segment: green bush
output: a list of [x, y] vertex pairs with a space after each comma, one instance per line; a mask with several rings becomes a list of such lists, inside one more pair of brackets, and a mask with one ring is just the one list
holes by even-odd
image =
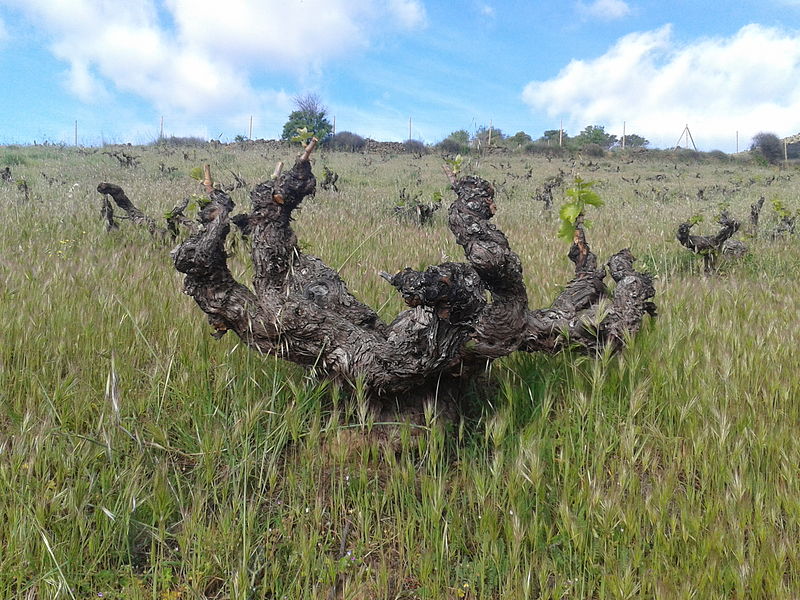
[[781, 141], [775, 133], [760, 132], [753, 137], [750, 149], [752, 153], [761, 157], [769, 164], [776, 164], [784, 157], [783, 146]]
[[437, 150], [443, 153], [455, 155], [458, 154], [467, 154], [469, 151], [469, 146], [461, 143], [453, 138], [449, 137], [443, 140], [436, 145]]
[[459, 154], [463, 155], [469, 153], [470, 149], [470, 134], [465, 130], [458, 130], [453, 132], [446, 138], [439, 142], [435, 147], [442, 153], [454, 155]]
[[404, 146], [406, 151], [410, 153], [421, 154], [426, 154], [428, 150], [427, 146], [423, 142], [416, 140], [409, 139], [404, 142]]
[[527, 144], [523, 147], [523, 151], [527, 154], [549, 157], [550, 158], [565, 156], [569, 152], [567, 148], [540, 142], [539, 141]]
[[586, 155], [592, 157], [602, 157], [606, 154], [603, 148], [600, 144], [594, 143], [589, 143], [581, 146], [581, 152]]
[[343, 131], [334, 135], [326, 142], [326, 146], [331, 150], [352, 152], [358, 152], [363, 151], [366, 145], [366, 140], [360, 135], [347, 131]]
[[730, 156], [724, 152], [720, 150], [713, 150], [707, 153], [709, 158], [720, 161], [725, 162], [730, 161]]

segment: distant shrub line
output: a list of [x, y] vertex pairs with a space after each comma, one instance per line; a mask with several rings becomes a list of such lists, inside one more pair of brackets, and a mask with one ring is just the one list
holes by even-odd
[[[737, 156], [719, 150], [701, 151], [685, 148], [662, 149], [648, 148], [650, 142], [637, 134], [626, 135], [626, 148], [621, 147], [621, 141], [614, 135], [606, 134], [602, 126], [589, 126], [577, 136], [571, 137], [564, 132], [559, 136], [558, 130], [548, 130], [538, 139], [534, 140], [527, 134], [521, 131], [511, 136], [505, 136], [501, 130], [482, 127], [474, 135], [459, 129], [435, 144], [426, 144], [421, 141], [412, 139], [401, 142], [383, 142], [364, 137], [354, 132], [343, 131], [325, 136], [321, 146], [327, 150], [340, 152], [398, 154], [406, 153], [425, 154], [432, 152], [450, 156], [492, 153], [517, 153], [554, 158], [578, 155], [594, 158], [600, 158], [609, 154], [625, 153], [653, 160], [671, 159], [685, 161], [704, 161], [754, 160], [766, 164], [776, 164], [783, 159], [783, 147], [776, 135], [761, 132], [754, 137], [749, 151]], [[158, 137], [147, 145], [180, 148], [205, 146], [211, 143], [221, 143], [216, 140], [209, 141], [197, 136], [171, 136]], [[265, 140], [252, 140], [238, 135], [235, 143], [244, 144], [274, 143], [291, 144], [287, 141]], [[22, 159], [12, 153], [8, 153], [0, 159], [0, 164], [15, 166]], [[789, 158], [798, 158], [797, 144], [789, 148]]]

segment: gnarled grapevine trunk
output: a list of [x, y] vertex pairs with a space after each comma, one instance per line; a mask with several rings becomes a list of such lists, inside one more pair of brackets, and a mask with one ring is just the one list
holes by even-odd
[[147, 228], [151, 235], [162, 240], [166, 240], [168, 235], [174, 240], [178, 237], [180, 225], [192, 233], [197, 233], [196, 223], [185, 216], [184, 213], [191, 199], [186, 198], [172, 209], [166, 217], [166, 228], [160, 227], [153, 218], [147, 215], [135, 206], [121, 187], [110, 183], [103, 182], [98, 185], [97, 190], [103, 197], [101, 208], [101, 214], [106, 224], [107, 232], [120, 228], [115, 219], [113, 207], [108, 199], [109, 195], [118, 207], [124, 210], [126, 214], [126, 218], [131, 220], [134, 224]]
[[[722, 212], [718, 218], [718, 222], [721, 228], [715, 236], [703, 236], [689, 234], [695, 223], [691, 222], [684, 222], [679, 226], [676, 237], [680, 243], [694, 253], [703, 256], [704, 262], [704, 269], [706, 273], [713, 272], [716, 267], [718, 257], [721, 252], [735, 256], [741, 256], [747, 252], [747, 247], [743, 243], [729, 239], [740, 229], [740, 222], [730, 217], [726, 212]], [[757, 215], [754, 220], [757, 224]]]
[[[248, 218], [255, 275], [252, 288], [235, 281], [228, 267], [225, 246], [233, 203], [228, 195], [215, 189], [201, 215], [202, 229], [177, 247], [172, 254], [176, 268], [186, 275], [184, 289], [204, 311], [219, 336], [230, 329], [252, 348], [315, 369], [317, 374], [352, 384], [360, 378], [376, 404], [412, 406], [438, 394], [442, 399], [460, 383], [484, 371], [488, 362], [516, 351], [556, 352], [573, 343], [593, 351], [607, 346], [619, 349], [639, 328], [645, 313], [654, 314], [652, 278], [633, 269], [634, 256], [626, 249], [616, 254], [600, 268], [579, 227], [569, 256], [575, 264], [575, 276], [549, 308], [530, 311], [519, 257], [511, 250], [507, 238], [491, 221], [495, 212], [494, 189], [486, 180], [475, 177], [452, 178], [455, 199], [449, 210], [449, 225], [468, 262], [447, 262], [419, 272], [408, 268], [394, 275], [382, 274], [402, 295], [409, 307], [390, 323], [383, 322], [373, 310], [351, 295], [337, 273], [318, 258], [302, 253], [291, 225], [292, 213], [316, 187], [307, 150], [287, 173], [257, 186], [251, 194], [253, 206]], [[603, 282], [607, 269], [617, 284], [613, 299]], [[599, 307], [602, 299], [609, 299], [600, 314]]]

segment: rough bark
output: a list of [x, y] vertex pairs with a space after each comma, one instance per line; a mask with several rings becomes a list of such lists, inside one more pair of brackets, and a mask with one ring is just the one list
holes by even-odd
[[177, 239], [180, 234], [181, 226], [191, 234], [197, 233], [198, 229], [197, 223], [185, 216], [185, 211], [190, 202], [190, 198], [186, 197], [171, 210], [168, 212], [166, 218], [167, 230], [173, 240]]
[[129, 154], [123, 151], [112, 151], [110, 152], [103, 152], [103, 154], [116, 158], [121, 166], [129, 168], [138, 166], [139, 162], [139, 157]]
[[[703, 256], [705, 272], [712, 272], [716, 267], [717, 259], [725, 244], [740, 228], [740, 222], [730, 217], [726, 212], [722, 212], [718, 218], [718, 222], [721, 228], [716, 235], [710, 236], [691, 235], [690, 231], [695, 223], [684, 222], [679, 227], [676, 236], [679, 242], [694, 253]], [[747, 251], [743, 244], [739, 243], [743, 248], [738, 249], [733, 253], [740, 255]]]
[[[121, 218], [130, 219], [135, 225], [145, 227], [153, 237], [160, 240], [173, 240], [177, 239], [182, 228], [190, 234], [195, 234], [198, 230], [198, 224], [185, 215], [185, 211], [190, 202], [190, 198], [185, 198], [169, 211], [165, 218], [165, 227], [160, 226], [155, 220], [136, 207], [121, 187], [117, 185], [103, 182], [98, 185], [97, 191], [103, 195], [101, 206], [101, 215], [105, 223], [107, 232], [118, 229], [119, 225], [116, 220], [113, 207], [109, 200], [110, 196], [116, 205], [126, 212], [126, 216]], [[213, 181], [207, 188], [213, 190]]]
[[762, 208], [765, 201], [765, 197], [761, 196], [757, 202], [751, 205], [750, 212], [750, 233], [754, 238], [758, 238], [759, 221]]
[[101, 206], [101, 216], [105, 222], [106, 227], [106, 231], [111, 231], [120, 228], [115, 220], [113, 207], [110, 202], [107, 195], [103, 195]]
[[[490, 361], [519, 350], [556, 352], [572, 344], [593, 351], [609, 346], [617, 350], [640, 328], [644, 313], [654, 314], [652, 278], [633, 269], [634, 256], [626, 249], [616, 254], [600, 269], [580, 227], [570, 254], [576, 274], [550, 308], [530, 311], [519, 258], [511, 249], [505, 235], [490, 221], [496, 210], [492, 184], [477, 177], [452, 178], [455, 200], [449, 210], [449, 226], [466, 257], [467, 263], [443, 263], [419, 272], [408, 268], [394, 275], [381, 274], [400, 292], [409, 307], [388, 324], [351, 294], [336, 272], [318, 258], [302, 253], [291, 225], [292, 213], [316, 187], [307, 150], [286, 174], [258, 185], [251, 193], [253, 210], [250, 216], [254, 277], [252, 289], [236, 281], [228, 268], [225, 244], [234, 204], [226, 193], [215, 190], [201, 216], [202, 230], [179, 245], [172, 254], [176, 269], [185, 274], [184, 289], [207, 315], [218, 336], [231, 329], [251, 348], [313, 369], [317, 375], [353, 384], [360, 379], [375, 403], [384, 406], [412, 406], [455, 389], [456, 385], [484, 371]], [[618, 284], [612, 298], [603, 281], [607, 269]]]
[[97, 190], [99, 193], [104, 195], [102, 213], [106, 221], [106, 225], [108, 230], [114, 229], [118, 227], [114, 219], [113, 208], [108, 201], [106, 196], [110, 196], [118, 207], [125, 211], [127, 218], [131, 220], [134, 224], [144, 226], [154, 236], [165, 234], [165, 230], [157, 225], [154, 219], [148, 216], [134, 205], [122, 188], [117, 185], [103, 182], [98, 185]]
[[320, 185], [321, 189], [326, 190], [333, 189], [333, 191], [338, 192], [338, 188], [337, 183], [339, 179], [339, 174], [331, 170], [326, 166], [323, 170], [323, 179]]
[[394, 213], [399, 221], [411, 223], [421, 227], [432, 223], [433, 218], [435, 214], [441, 207], [441, 203], [437, 202], [433, 202], [428, 204], [424, 204], [413, 200], [413, 204], [408, 204], [398, 205], [394, 207]]
[[773, 240], [782, 238], [788, 235], [793, 235], [795, 232], [795, 225], [796, 217], [789, 214], [782, 214], [778, 223], [774, 231], [772, 232], [771, 237]]
[[553, 197], [553, 191], [562, 185], [565, 174], [560, 168], [559, 173], [546, 179], [541, 186], [537, 188], [533, 196], [533, 201], [541, 201], [547, 211], [551, 210], [554, 198]]

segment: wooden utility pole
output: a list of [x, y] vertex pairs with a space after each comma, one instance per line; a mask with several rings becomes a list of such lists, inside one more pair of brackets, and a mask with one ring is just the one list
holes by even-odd
[[559, 147], [562, 147], [563, 137], [563, 119], [560, 120], [559, 139]]
[[253, 126], [253, 117], [251, 114], [249, 122], [249, 132], [248, 139], [252, 140]]
[[490, 124], [489, 128], [488, 135], [487, 147], [491, 147], [492, 138], [493, 122], [490, 118]]
[[412, 138], [412, 119], [413, 118], [409, 117], [409, 127], [408, 140], [411, 140]]
[[75, 120], [74, 131], [74, 145], [77, 146], [78, 144], [78, 122], [79, 121]]
[[164, 136], [164, 118], [165, 117], [161, 116], [160, 123], [160, 131], [159, 140], [163, 140]]
[[623, 126], [622, 143], [622, 147], [623, 151], [625, 149], [626, 141], [626, 123], [627, 122], [623, 121]]

